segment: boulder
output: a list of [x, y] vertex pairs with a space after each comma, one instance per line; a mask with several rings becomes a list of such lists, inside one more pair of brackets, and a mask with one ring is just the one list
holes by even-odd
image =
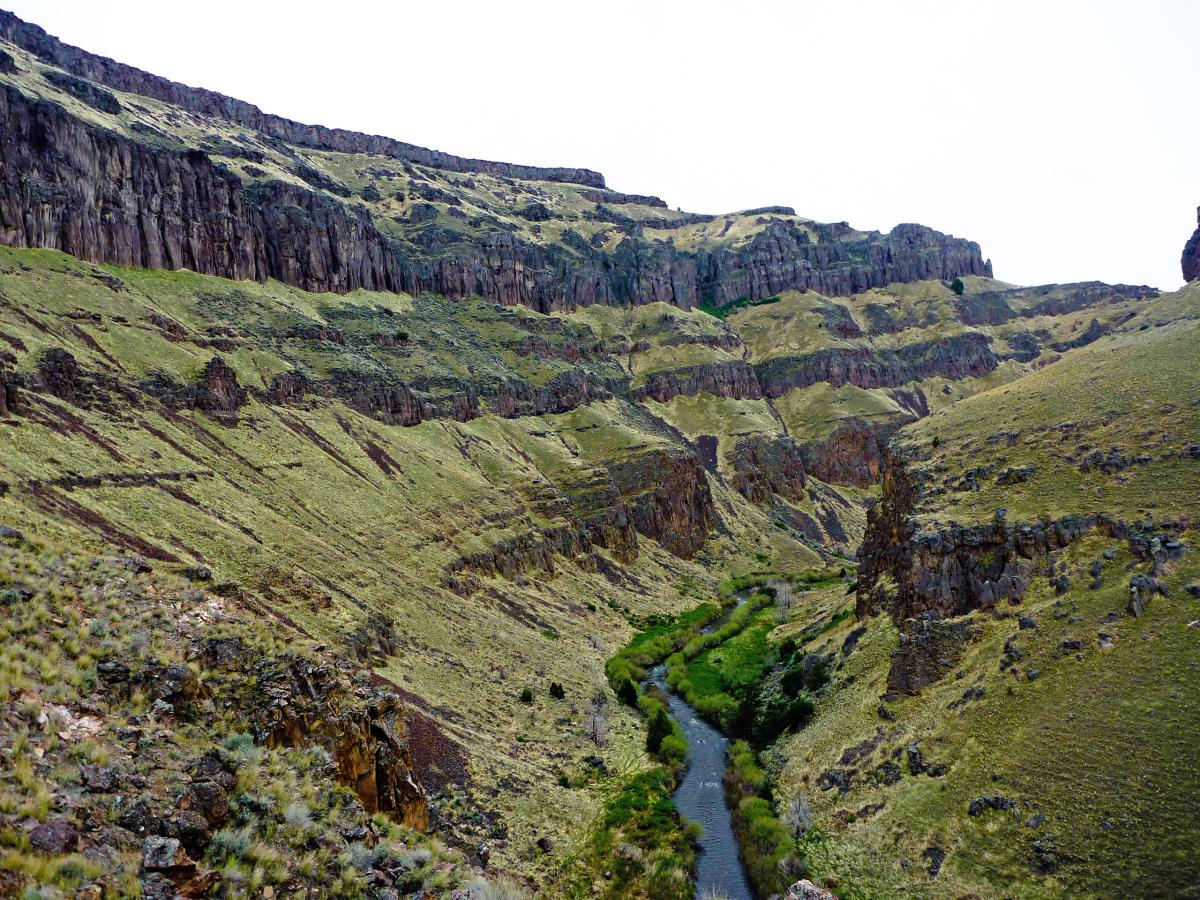
[[785, 893], [784, 900], [837, 900], [836, 895], [824, 889], [817, 886], [809, 880], [805, 879], [796, 882], [790, 886]]
[[47, 856], [58, 856], [73, 852], [78, 848], [80, 836], [78, 829], [73, 823], [64, 819], [52, 819], [34, 827], [29, 834], [29, 846], [34, 852]]
[[171, 876], [180, 875], [186, 876], [195, 871], [196, 863], [189, 858], [179, 839], [155, 835], [146, 838], [143, 847], [142, 867], [145, 871], [166, 873]]

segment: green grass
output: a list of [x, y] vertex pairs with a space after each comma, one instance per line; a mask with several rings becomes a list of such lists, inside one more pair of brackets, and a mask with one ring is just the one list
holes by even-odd
[[[1130, 522], [1177, 523], [1188, 551], [1159, 574], [1167, 588], [1138, 619], [1125, 614], [1130, 577], [1150, 567], [1132, 556], [1127, 543], [1093, 531], [1052, 556], [1071, 584], [1059, 597], [1049, 584], [1047, 558], [1038, 559], [1032, 585], [1020, 606], [969, 616], [982, 631], [956, 661], [951, 673], [915, 695], [886, 703], [886, 719], [879, 710], [898, 630], [888, 617], [839, 620], [846, 597], [833, 595], [777, 635], [840, 660], [807, 728], [784, 738], [763, 756], [778, 763], [778, 796], [784, 803], [801, 794], [812, 803], [816, 828], [802, 841], [812, 871], [843, 898], [911, 896], [939, 897], [1182, 896], [1195, 884], [1193, 807], [1200, 792], [1200, 766], [1188, 748], [1198, 732], [1194, 602], [1184, 588], [1200, 579], [1194, 521], [1200, 470], [1184, 449], [1198, 440], [1195, 374], [1186, 364], [1200, 343], [1197, 290], [1193, 286], [1149, 304], [1116, 333], [1008, 384], [983, 392], [903, 431], [899, 440], [918, 482], [915, 524], [926, 532], [989, 521], [1002, 506], [1011, 524], [1100, 511]], [[1082, 472], [1079, 463], [1087, 453], [1116, 446], [1151, 459], [1118, 472]], [[1007, 486], [981, 476], [978, 491], [954, 488], [967, 470], [1033, 466], [1030, 480]], [[967, 814], [972, 798], [998, 795], [1017, 802], [1017, 813]], [[918, 743], [927, 761], [949, 766], [944, 776], [910, 775], [906, 747]], [[830, 769], [851, 773], [850, 792], [820, 788], [817, 777]], [[931, 881], [925, 852], [934, 846], [947, 854], [940, 875]], [[999, 665], [1011, 638], [1024, 655], [1009, 668]], [[843, 660], [840, 647], [852, 630], [862, 627], [857, 648]], [[878, 774], [885, 763], [898, 762], [902, 773], [893, 785]], [[1108, 551], [1099, 588], [1091, 589], [1091, 566]], [[1037, 630], [1019, 630], [1016, 615], [1033, 616]], [[1080, 652], [1061, 649], [1063, 640], [1080, 640]]]

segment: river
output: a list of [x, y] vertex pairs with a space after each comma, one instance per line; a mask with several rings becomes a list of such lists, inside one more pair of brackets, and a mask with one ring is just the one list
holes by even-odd
[[[702, 825], [704, 831], [697, 866], [697, 899], [707, 894], [737, 900], [754, 900], [739, 854], [739, 849], [723, 794], [722, 779], [727, 764], [726, 751], [729, 741], [722, 733], [701, 719], [692, 707], [667, 686], [665, 666], [660, 665], [650, 671], [647, 678], [666, 695], [672, 717], [678, 722], [689, 745], [689, 761], [687, 769], [674, 795], [675, 806], [683, 816]], [[726, 616], [704, 630], [711, 631], [723, 624]]]

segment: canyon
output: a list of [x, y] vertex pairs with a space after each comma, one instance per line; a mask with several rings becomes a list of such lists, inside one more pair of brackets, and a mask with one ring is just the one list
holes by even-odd
[[[692, 896], [696, 848], [646, 740], [655, 703], [716, 722], [738, 741], [723, 782], [739, 837], [758, 829], [789, 849], [767, 873], [743, 845], [754, 885], [787, 875], [792, 895], [923, 896], [1169, 895], [1193, 884], [1195, 688], [1196, 526], [1200, 447], [1195, 360], [1200, 332], [1200, 230], [1185, 243], [1182, 291], [1094, 281], [1021, 287], [998, 280], [978, 244], [912, 223], [879, 232], [811, 220], [782, 205], [709, 215], [611, 189], [597, 171], [466, 159], [388, 138], [290, 121], [228, 96], [175, 83], [69, 45], [0, 10], [0, 750], [0, 892], [46, 888], [82, 896], [454, 896]], [[631, 700], [611, 666], [640, 647], [659, 671]], [[718, 641], [716, 607], [759, 590], [754, 608]], [[753, 691], [722, 665], [738, 657], [755, 671]]]

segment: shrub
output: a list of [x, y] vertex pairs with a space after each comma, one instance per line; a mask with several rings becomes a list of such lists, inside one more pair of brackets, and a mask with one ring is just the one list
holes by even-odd
[[250, 848], [250, 837], [242, 831], [221, 830], [214, 835], [208, 849], [208, 855], [210, 859], [219, 864], [234, 859], [242, 859], [248, 852]]
[[523, 703], [529, 704], [533, 702], [534, 694], [531, 688], [527, 687], [522, 689], [520, 696], [520, 701]]
[[562, 685], [557, 682], [551, 682], [549, 689], [549, 693], [552, 698], [560, 700], [565, 699], [565, 691]]
[[965, 286], [961, 278], [957, 277], [951, 282], [951, 288], [954, 293], [959, 296], [963, 295], [965, 290]]
[[225, 750], [235, 755], [244, 756], [254, 748], [254, 741], [252, 735], [242, 732], [229, 735], [221, 741], [221, 745]]
[[773, 807], [771, 782], [758, 764], [756, 756], [745, 742], [739, 740], [728, 748], [730, 764], [724, 779], [727, 803], [733, 811], [733, 820], [747, 874], [755, 889], [756, 896], [768, 896], [780, 892], [790, 880], [790, 873], [804, 870], [806, 860], [796, 852], [796, 844], [789, 827], [776, 816]]
[[813, 820], [811, 806], [804, 795], [798, 793], [789, 804], [787, 811], [783, 817], [783, 821], [788, 825], [795, 836], [801, 836], [811, 828]]
[[306, 830], [312, 826], [311, 811], [306, 804], [298, 802], [293, 802], [286, 807], [283, 814], [284, 820], [287, 824], [302, 830]]
[[662, 738], [658, 753], [659, 758], [667, 765], [682, 765], [688, 758], [688, 744], [682, 735], [671, 733]]

